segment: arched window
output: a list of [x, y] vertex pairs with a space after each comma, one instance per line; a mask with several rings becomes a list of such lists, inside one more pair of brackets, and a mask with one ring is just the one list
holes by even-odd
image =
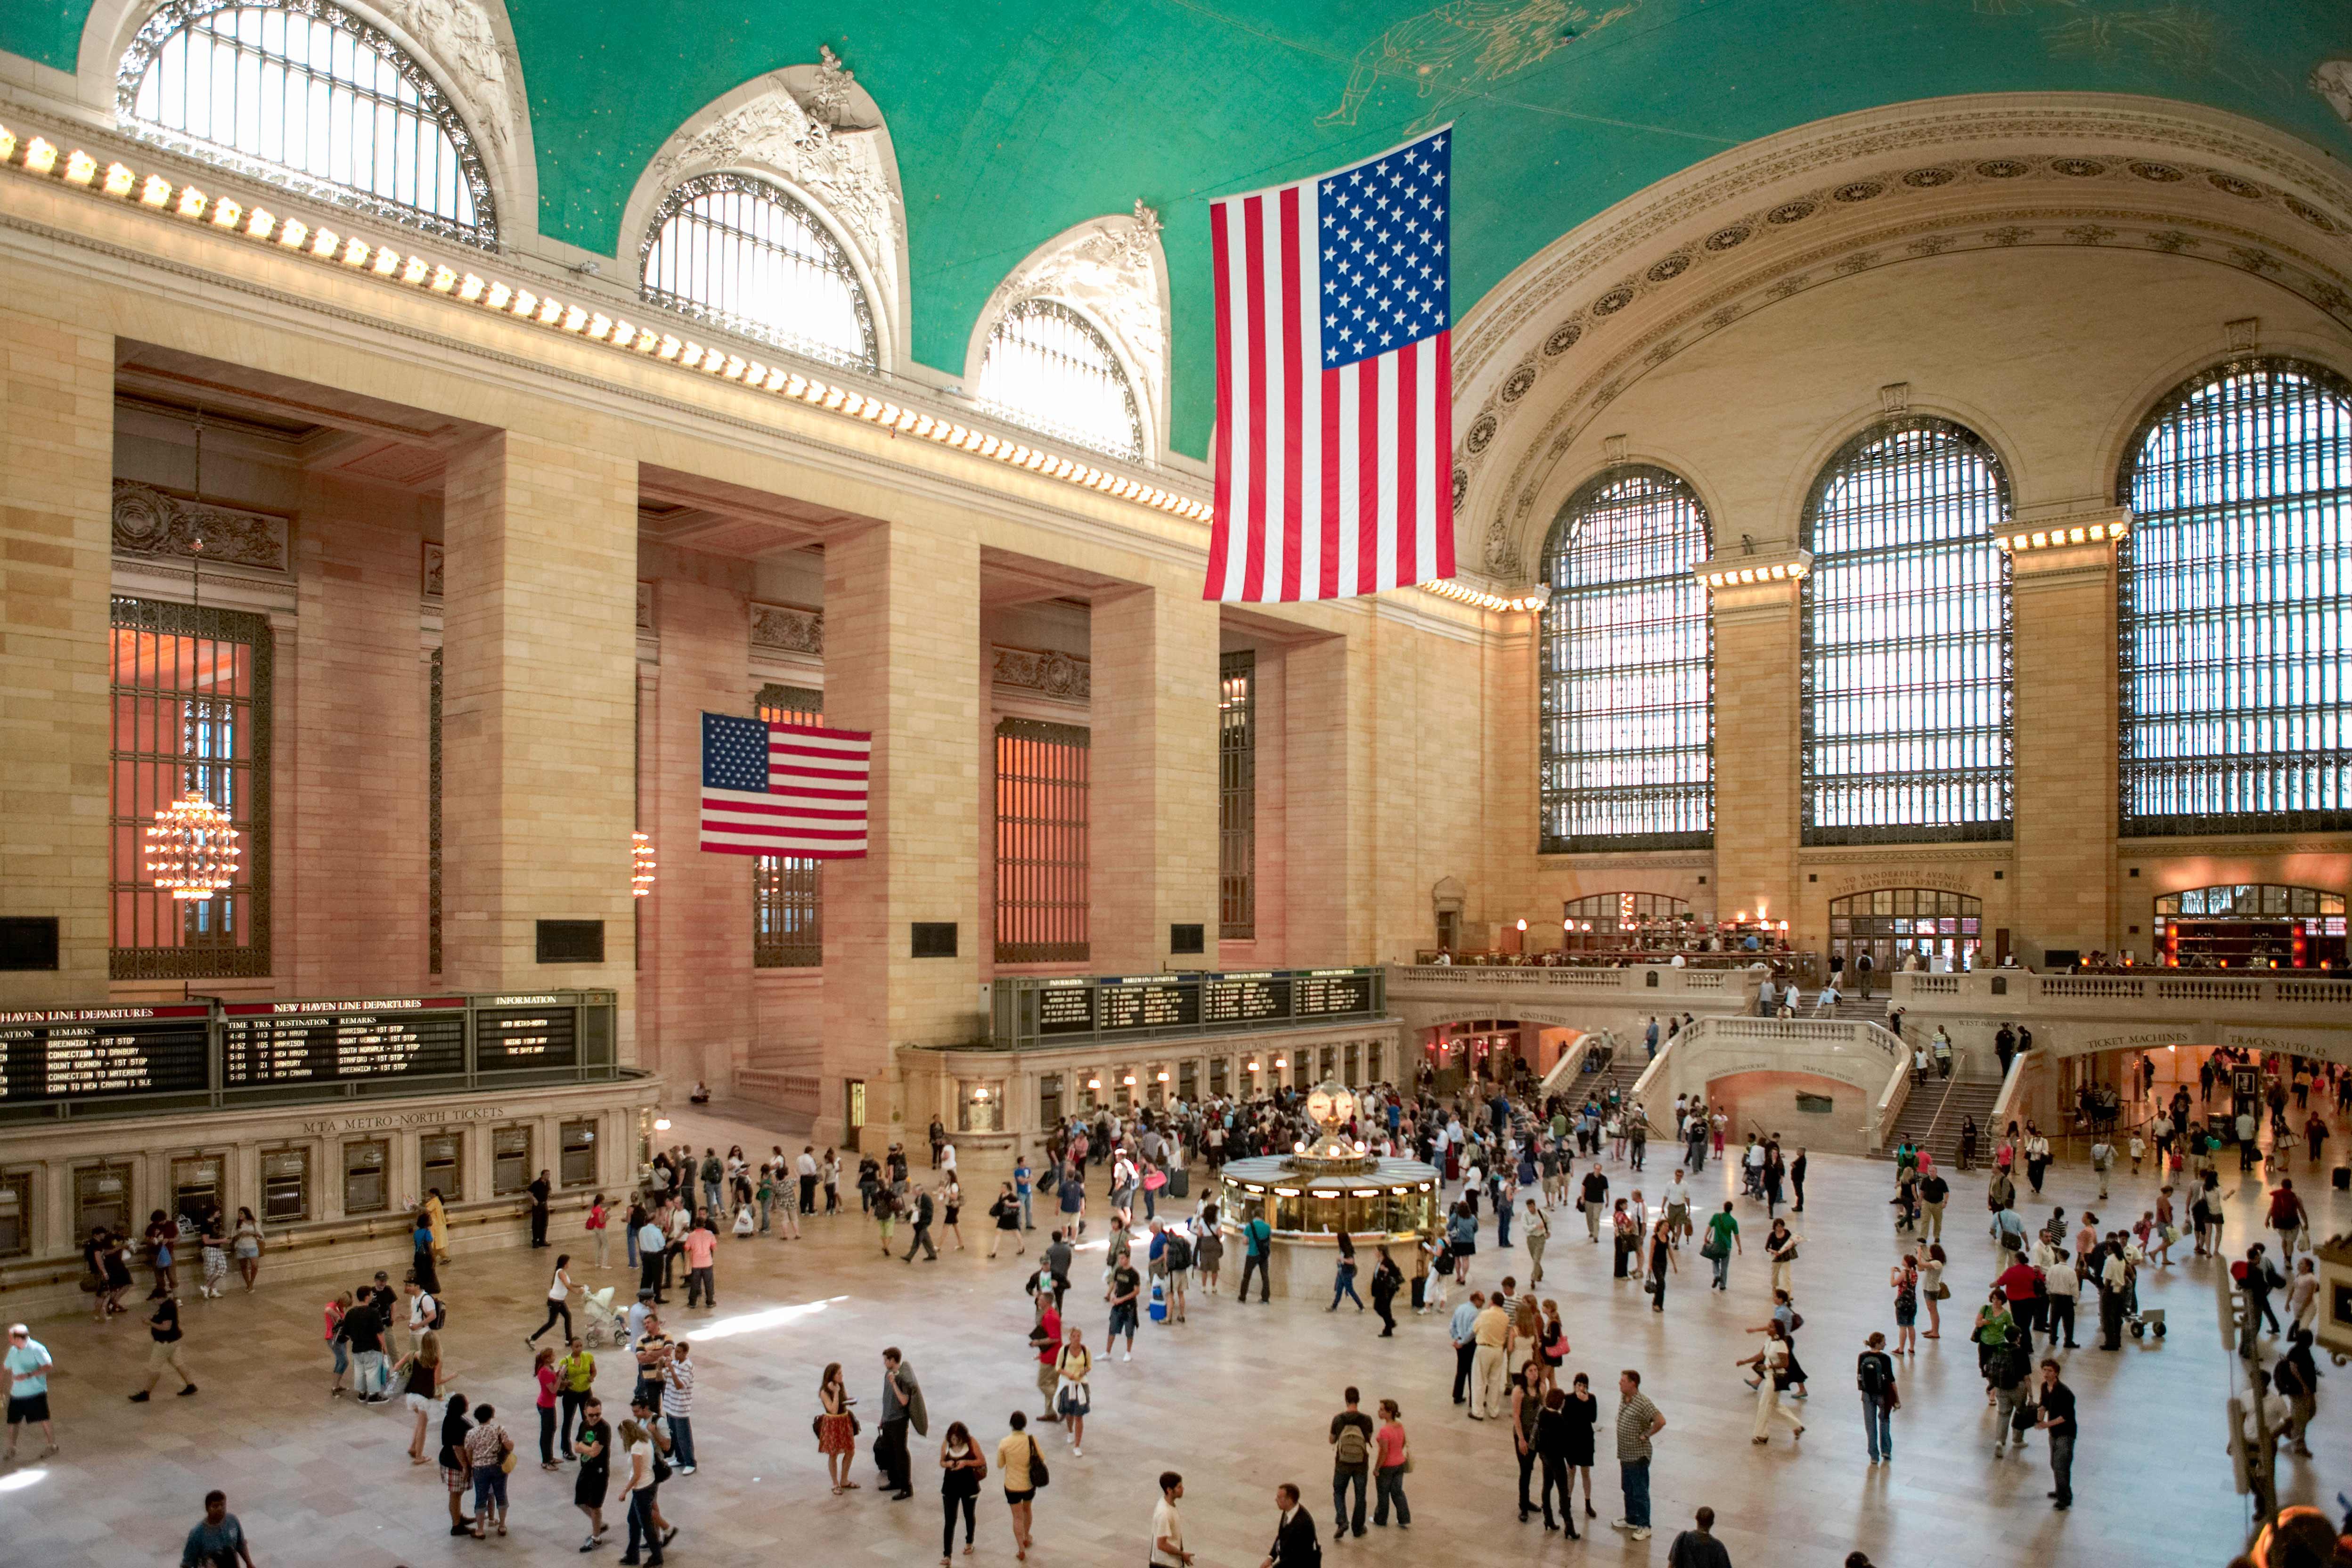
[[1843, 446], [1818, 479], [1803, 516], [1801, 542], [1815, 557], [1802, 590], [1801, 842], [1811, 844], [2007, 839], [2011, 834], [2011, 649], [2008, 559], [1991, 537], [2010, 513], [2009, 485], [1995, 452], [1972, 432], [1943, 419], [1916, 416], [1876, 426]]
[[1107, 337], [1077, 310], [1051, 299], [1029, 298], [1013, 303], [991, 331], [974, 395], [981, 405], [1010, 421], [1118, 457], [1139, 458], [1144, 454], [1142, 418], [1132, 386]]
[[1542, 621], [1540, 720], [1540, 847], [1543, 852], [1702, 847], [1712, 843], [1713, 629], [1706, 591], [1691, 570], [1710, 553], [1709, 521], [1694, 490], [1678, 476], [1655, 467], [1617, 467], [1584, 484], [1565, 505], [1547, 539], [1542, 565], [1552, 596]]
[[809, 209], [781, 186], [755, 176], [720, 172], [691, 178], [670, 192], [656, 213], [642, 254], [642, 293], [646, 300], [726, 329], [831, 363], [871, 369], [878, 363], [870, 302], [843, 247]]
[[2352, 614], [2352, 385], [2319, 368], [2279, 360], [2230, 364], [2190, 381], [2158, 405], [2132, 444], [2117, 498], [2131, 507], [2136, 522], [2119, 554], [2121, 831], [2126, 837], [2352, 827], [2352, 784], [2344, 757], [2352, 745], [2352, 685], [2344, 672]]
[[142, 25], [118, 69], [118, 110], [126, 129], [149, 140], [314, 197], [358, 208], [470, 244], [495, 245], [496, 225], [490, 186], [470, 133], [433, 79], [379, 30], [325, 0], [167, 0]]

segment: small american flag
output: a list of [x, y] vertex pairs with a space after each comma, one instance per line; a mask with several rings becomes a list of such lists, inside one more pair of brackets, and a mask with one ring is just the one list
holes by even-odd
[[1212, 203], [1217, 357], [1214, 519], [1205, 597], [1223, 601], [1297, 601], [1352, 596], [1453, 576], [1449, 251], [1451, 125], [1389, 153], [1306, 182]]
[[703, 712], [703, 757], [699, 847], [711, 852], [811, 858], [861, 858], [866, 854], [870, 733], [707, 712]]

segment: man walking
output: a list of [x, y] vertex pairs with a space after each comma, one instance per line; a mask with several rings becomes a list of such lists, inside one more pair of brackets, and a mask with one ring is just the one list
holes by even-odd
[[[1456, 1364], [1452, 1394], [1453, 1404], [1459, 1405], [1467, 1403], [1476, 1346], [1475, 1329], [1476, 1320], [1486, 1304], [1486, 1294], [1480, 1290], [1473, 1290], [1468, 1299], [1454, 1310], [1449, 1326], [1451, 1339], [1455, 1350]], [[1472, 1418], [1479, 1418], [1473, 1409]]]
[[1679, 1532], [1672, 1544], [1667, 1561], [1668, 1568], [1732, 1568], [1726, 1547], [1710, 1532], [1716, 1515], [1711, 1508], [1703, 1506], [1696, 1511], [1696, 1529]]
[[9, 1325], [5, 1366], [8, 1378], [5, 1461], [15, 1461], [21, 1426], [37, 1422], [42, 1426], [43, 1458], [58, 1451], [47, 1398], [47, 1379], [55, 1363], [47, 1348], [31, 1337], [27, 1324], [20, 1322]]
[[1184, 1548], [1181, 1517], [1175, 1505], [1184, 1493], [1181, 1474], [1172, 1471], [1162, 1472], [1159, 1479], [1161, 1499], [1154, 1507], [1151, 1528], [1152, 1544], [1149, 1559], [1151, 1568], [1190, 1568], [1194, 1557]]
[[1591, 1242], [1597, 1245], [1601, 1220], [1608, 1209], [1608, 1179], [1597, 1164], [1588, 1169], [1581, 1180], [1581, 1197]]
[[919, 1183], [912, 1187], [910, 1201], [914, 1232], [908, 1247], [902, 1260], [910, 1263], [918, 1248], [924, 1252], [927, 1261], [936, 1261], [938, 1257], [930, 1234], [935, 1210], [932, 1197]]
[[1922, 1243], [1940, 1241], [1945, 1205], [1949, 1196], [1949, 1186], [1937, 1169], [1932, 1169], [1917, 1184], [1916, 1194], [1921, 1203], [1924, 1218], [1919, 1234]]
[[1276, 1498], [1280, 1515], [1276, 1540], [1260, 1568], [1320, 1568], [1321, 1561], [1319, 1543], [1309, 1514], [1301, 1505], [1301, 1495], [1296, 1484], [1285, 1483], [1277, 1488]]
[[2046, 1359], [2041, 1363], [2042, 1384], [2038, 1397], [2037, 1426], [2048, 1434], [2050, 1458], [2055, 1487], [2049, 1494], [2056, 1510], [2064, 1510], [2072, 1506], [2071, 1469], [2078, 1430], [2074, 1393], [2060, 1380], [2060, 1365], [2055, 1360]]
[[1634, 1541], [1650, 1538], [1650, 1468], [1653, 1439], [1667, 1425], [1664, 1417], [1641, 1391], [1639, 1371], [1624, 1369], [1620, 1377], [1621, 1405], [1616, 1423], [1616, 1449], [1620, 1467], [1626, 1514], [1612, 1522], [1613, 1528], [1626, 1531]]
[[181, 1568], [254, 1568], [254, 1562], [239, 1520], [227, 1510], [226, 1493], [217, 1489], [205, 1494], [204, 1517], [189, 1532], [184, 1544]]
[[[1333, 1491], [1335, 1513], [1334, 1541], [1365, 1535], [1366, 1490], [1373, 1448], [1374, 1427], [1370, 1418], [1360, 1411], [1360, 1391], [1351, 1385], [1344, 1390], [1345, 1408], [1331, 1419], [1328, 1439], [1334, 1447]], [[1354, 1493], [1352, 1514], [1347, 1499], [1350, 1486]]]
[[1523, 1244], [1529, 1257], [1531, 1268], [1528, 1283], [1531, 1289], [1541, 1281], [1543, 1255], [1550, 1232], [1549, 1220], [1539, 1208], [1537, 1199], [1531, 1197], [1527, 1200], [1527, 1214], [1523, 1237]]

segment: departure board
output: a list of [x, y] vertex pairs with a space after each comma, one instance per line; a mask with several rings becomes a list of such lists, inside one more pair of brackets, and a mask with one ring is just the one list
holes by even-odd
[[226, 1088], [463, 1074], [465, 1068], [465, 1000], [463, 996], [343, 1001], [227, 1004], [223, 1023], [223, 1081]]
[[1200, 1022], [1200, 994], [1197, 977], [1171, 975], [1106, 979], [1097, 983], [1099, 1026], [1103, 1033], [1151, 1031], [1191, 1026]]
[[569, 1068], [577, 1064], [577, 1007], [551, 995], [487, 998], [491, 1005], [478, 1007], [475, 1016], [476, 1062], [478, 1071], [533, 1068]]
[[208, 1004], [175, 1004], [63, 1010], [0, 1012], [0, 1105], [139, 1093], [202, 1093], [207, 1089]]
[[1203, 1021], [1212, 1025], [1240, 1024], [1261, 1021], [1280, 1021], [1289, 1017], [1291, 987], [1289, 976], [1273, 972], [1248, 973], [1220, 973], [1205, 976], [1202, 1006]]
[[1294, 1016], [1301, 1019], [1336, 1016], [1369, 1014], [1373, 1011], [1373, 977], [1369, 972], [1359, 970], [1296, 971], [1291, 981]]
[[1037, 993], [1039, 1035], [1091, 1034], [1094, 1026], [1094, 987], [1089, 981], [1046, 984]]

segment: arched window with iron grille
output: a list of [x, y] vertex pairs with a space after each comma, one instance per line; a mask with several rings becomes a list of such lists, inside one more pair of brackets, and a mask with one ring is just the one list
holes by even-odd
[[878, 363], [874, 318], [868, 297], [845, 249], [811, 209], [776, 182], [740, 173], [720, 172], [688, 179], [667, 194], [656, 214], [641, 250], [641, 294], [646, 300], [720, 328], [831, 363], [873, 370]]
[[1009, 421], [1112, 456], [1134, 459], [1144, 456], [1143, 420], [1132, 384], [1106, 334], [1081, 312], [1056, 300], [1029, 297], [1010, 306], [991, 331], [974, 393], [981, 405]]

